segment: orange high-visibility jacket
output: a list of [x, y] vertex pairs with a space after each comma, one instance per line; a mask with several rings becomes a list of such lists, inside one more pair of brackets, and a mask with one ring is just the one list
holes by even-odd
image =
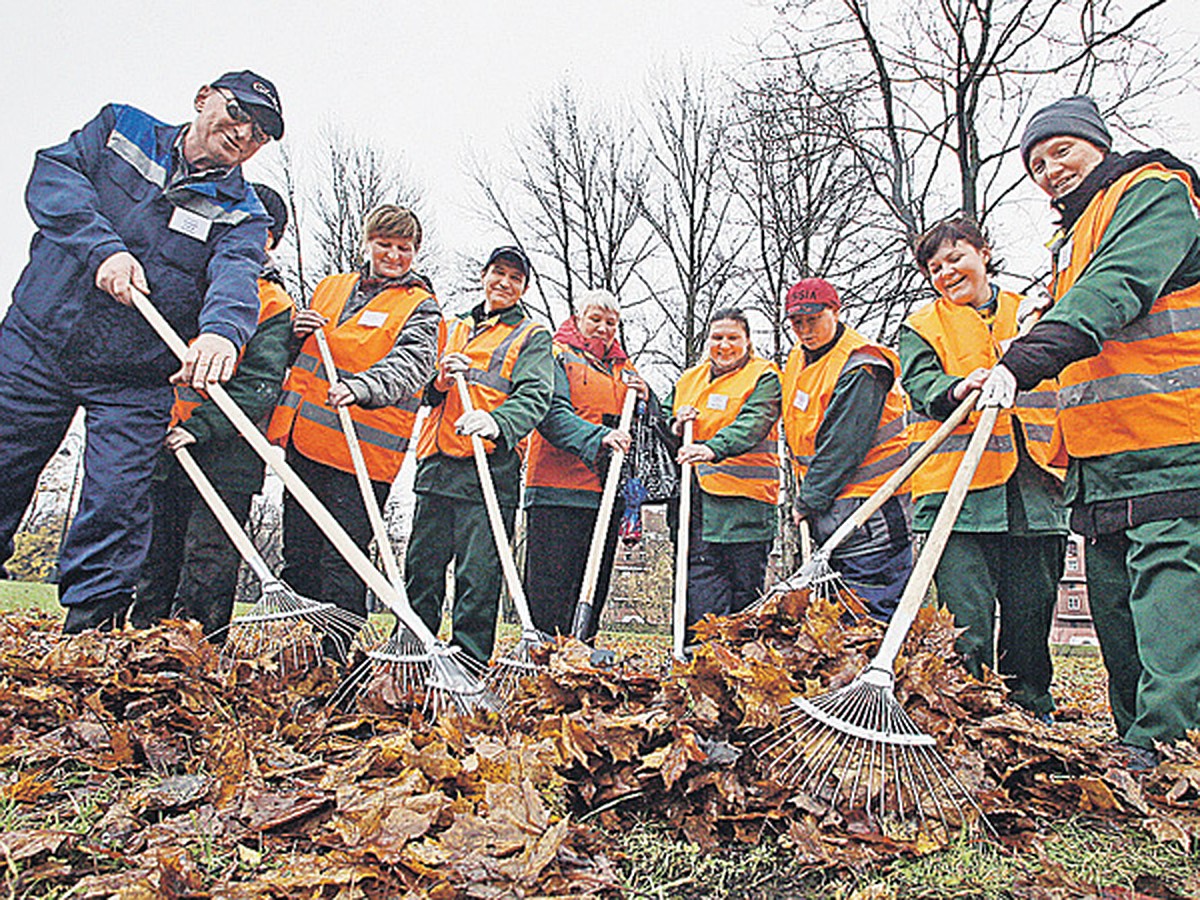
[[[735, 371], [710, 379], [710, 364], [707, 360], [685, 371], [675, 386], [673, 412], [690, 405], [700, 412], [693, 425], [693, 439], [698, 442], [709, 439], [735, 420], [747, 398], [752, 394], [760, 377], [769, 370], [778, 374], [778, 368], [768, 360], [752, 355], [746, 364]], [[716, 462], [695, 464], [695, 470], [700, 486], [705, 492], [716, 495], [745, 497], [776, 505], [779, 495], [778, 420], [767, 436], [751, 451]]]
[[[260, 278], [257, 282], [260, 301], [259, 325], [285, 311], [294, 309], [294, 302], [283, 287], [274, 281]], [[206, 393], [181, 385], [175, 387], [175, 399], [171, 414], [171, 427], [176, 426], [188, 420], [195, 409], [208, 398]]]
[[840, 339], [811, 366], [806, 366], [803, 346], [797, 342], [790, 354], [783, 377], [783, 419], [785, 434], [797, 479], [803, 480], [812, 461], [818, 432], [832, 398], [837, 380], [845, 370], [862, 365], [877, 365], [880, 359], [892, 369], [894, 381], [887, 395], [871, 448], [838, 497], [868, 497], [906, 460], [908, 454], [906, 400], [900, 385], [900, 361], [893, 351], [872, 343], [852, 328], [846, 327]]
[[[978, 368], [989, 368], [997, 364], [1003, 354], [1002, 345], [1017, 335], [1017, 313], [1021, 297], [1015, 293], [1000, 291], [997, 298], [997, 310], [991, 329], [973, 307], [953, 303], [942, 296], [911, 315], [906, 323], [934, 348], [947, 374], [964, 377]], [[1017, 455], [1013, 435], [1013, 421], [1020, 423], [1030, 457], [1040, 466], [1061, 480], [1063, 473], [1052, 465], [1052, 441], [1055, 413], [1055, 382], [1047, 379], [1031, 391], [1018, 393], [1013, 410], [1002, 410], [971, 483], [972, 491], [1005, 484], [1016, 469]], [[979, 416], [979, 412], [973, 412], [912, 476], [913, 495], [919, 497], [948, 490]], [[915, 449], [938, 428], [938, 422], [915, 413], [911, 436]]]
[[[411, 313], [432, 295], [416, 284], [384, 290], [339, 326], [339, 317], [360, 276], [356, 273], [330, 275], [321, 281], [313, 294], [312, 307], [330, 319], [324, 330], [340, 379], [365, 370], [389, 354]], [[283, 392], [268, 427], [268, 439], [284, 447], [290, 442], [303, 456], [346, 472], [355, 471], [336, 410], [326, 404], [329, 386], [314, 335], [308, 336], [283, 385]], [[353, 404], [349, 408], [371, 480], [391, 483], [398, 472], [410, 440], [420, 397], [417, 392], [396, 405], [369, 410]]]
[[[1086, 458], [1136, 450], [1200, 443], [1200, 283], [1157, 298], [1146, 315], [1137, 318], [1104, 342], [1098, 355], [1070, 364], [1059, 375], [1059, 425], [1066, 452], [1059, 458], [1064, 465], [1067, 457]], [[1154, 163], [1128, 173], [1095, 195], [1072, 229], [1069, 265], [1055, 274], [1053, 293], [1056, 301], [1067, 293], [1094, 256], [1124, 192], [1145, 179], [1178, 179], [1186, 184], [1198, 209], [1200, 201], [1187, 176]]]
[[[468, 319], [460, 319], [453, 324], [444, 353], [459, 352], [470, 357], [470, 368], [464, 373], [473, 407], [492, 412], [504, 402], [512, 390], [512, 376], [518, 359], [531, 336], [545, 327], [525, 317], [515, 324], [505, 324], [495, 317], [490, 316], [477, 324]], [[456, 388], [451, 387], [441, 404], [434, 407], [423, 425], [417, 448], [418, 459], [424, 459], [438, 453], [453, 457], [470, 458], [473, 454], [470, 436], [460, 435], [455, 431], [455, 424], [464, 411]], [[488, 453], [494, 452], [495, 444], [484, 438], [483, 443]]]
[[[602, 362], [582, 349], [555, 342], [552, 349], [556, 358], [563, 366], [570, 386], [571, 402], [577, 415], [591, 423], [601, 424], [603, 415], [620, 416], [627, 388], [621, 379], [621, 372], [634, 369], [627, 359], [617, 361], [610, 374]], [[602, 492], [602, 487], [598, 475], [574, 454], [556, 447], [535, 430], [530, 434], [527, 460], [526, 485], [537, 487], [551, 487]]]

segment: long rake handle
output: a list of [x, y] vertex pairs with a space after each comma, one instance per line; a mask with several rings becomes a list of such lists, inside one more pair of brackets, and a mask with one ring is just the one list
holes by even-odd
[[[612, 452], [592, 536], [572, 628], [573, 635], [581, 640], [585, 637], [591, 623], [598, 575], [626, 452], [617, 447]], [[617, 429], [629, 433], [637, 397], [636, 391], [627, 387]]]
[[850, 516], [841, 524], [818, 550], [827, 558], [852, 533], [864, 524], [941, 445], [949, 436], [967, 417], [973, 409], [979, 393], [978, 389], [969, 392], [952, 413], [924, 443]]
[[[243, 410], [230, 397], [221, 383], [213, 383], [204, 390], [254, 450], [272, 469], [355, 572], [427, 648], [437, 644], [437, 639], [406, 601], [374, 566], [332, 515], [286, 462], [280, 453], [276, 452]], [[146, 296], [132, 289], [133, 305], [146, 319], [153, 329], [182, 362], [189, 348]]]
[[[388, 580], [399, 590], [401, 583], [400, 570], [388, 532], [376, 499], [354, 423], [349, 409], [340, 405], [336, 410], [346, 440], [358, 485], [384, 568]], [[337, 369], [323, 329], [317, 328], [314, 335], [330, 386], [340, 384]]]
[[[684, 652], [686, 625], [688, 568], [692, 486], [691, 481], [692, 463], [683, 463], [681, 468], [679, 521], [676, 548], [673, 615], [673, 650], [675, 658], [681, 661], [685, 659]], [[685, 446], [693, 442], [693, 421], [689, 420], [684, 425], [682, 439]]]
[[988, 407], [983, 410], [924, 545], [876, 655], [869, 667], [891, 672], [897, 655], [921, 605], [970, 487], [971, 481], [992, 434], [1000, 409], [996, 407]]
[[244, 529], [186, 447], [179, 447], [174, 453], [181, 467], [189, 477], [199, 493], [241, 556], [264, 585], [274, 582], [276, 578]]
[[[537, 631], [531, 615], [504, 524], [484, 446], [481, 437], [472, 434], [471, 441], [473, 455], [497, 552], [506, 584], [524, 631], [531, 634]], [[455, 373], [454, 380], [464, 412], [473, 410], [473, 405], [463, 373]]]

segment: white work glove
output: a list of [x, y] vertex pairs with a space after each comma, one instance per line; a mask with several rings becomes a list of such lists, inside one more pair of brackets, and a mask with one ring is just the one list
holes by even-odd
[[471, 360], [468, 356], [462, 353], [452, 352], [447, 354], [441, 359], [440, 363], [443, 376], [447, 378], [452, 377], [453, 375], [466, 372], [470, 367]]
[[1032, 288], [1027, 294], [1022, 296], [1018, 306], [1017, 319], [1018, 330], [1023, 331], [1027, 319], [1033, 317], [1035, 322], [1047, 310], [1053, 305], [1053, 298], [1045, 288], [1039, 285]]
[[477, 436], [493, 441], [500, 436], [500, 428], [492, 414], [484, 410], [475, 409], [465, 413], [456, 421], [455, 426], [457, 433], [468, 436]]
[[1014, 403], [1017, 390], [1016, 378], [1010, 370], [1002, 364], [997, 364], [993, 369], [983, 384], [977, 405], [981, 408], [990, 407], [1011, 408]]

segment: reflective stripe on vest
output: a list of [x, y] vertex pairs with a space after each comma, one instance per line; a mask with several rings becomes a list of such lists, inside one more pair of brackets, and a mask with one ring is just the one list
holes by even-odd
[[792, 462], [798, 479], [803, 480], [812, 462], [817, 434], [830, 404], [837, 381], [848, 367], [885, 363], [892, 371], [894, 379], [885, 399], [880, 421], [866, 456], [837, 497], [865, 497], [873, 493], [907, 458], [907, 404], [899, 384], [899, 360], [891, 350], [870, 342], [854, 329], [845, 326], [841, 339], [810, 366], [805, 366], [804, 347], [797, 342], [789, 356], [784, 375], [783, 423]]
[[[569, 385], [572, 408], [580, 418], [597, 425], [602, 424], [604, 415], [619, 416], [627, 389], [621, 379], [621, 372], [634, 369], [629, 362], [623, 358], [610, 365], [585, 351], [555, 342], [553, 347], [556, 363], [563, 368]], [[600, 493], [603, 489], [599, 477], [581, 458], [570, 452], [554, 446], [536, 429], [530, 434], [525, 485], [533, 487], [551, 487]]]
[[[294, 302], [283, 287], [275, 282], [260, 278], [257, 282], [260, 304], [258, 322], [260, 326], [265, 322], [286, 311], [294, 311]], [[183, 385], [175, 387], [175, 398], [172, 410], [171, 423], [172, 427], [188, 420], [195, 409], [208, 398], [205, 394]], [[239, 362], [244, 351], [239, 351]]]
[[[368, 369], [390, 352], [412, 312], [433, 295], [415, 285], [385, 289], [341, 324], [337, 324], [360, 276], [354, 272], [325, 277], [315, 290], [311, 307], [329, 319], [325, 332], [340, 379]], [[272, 416], [267, 437], [281, 446], [290, 443], [304, 456], [343, 471], [353, 472], [353, 465], [337, 412], [326, 403], [330, 383], [320, 362], [315, 336], [310, 336], [305, 342], [284, 383], [284, 392]], [[420, 398], [416, 393], [396, 405], [368, 410], [353, 403], [349, 408], [370, 477], [373, 481], [392, 482], [399, 470], [410, 439]], [[364, 325], [361, 321], [367, 312], [378, 324]]]
[[[687, 404], [698, 409], [699, 415], [694, 424], [693, 439], [698, 442], [708, 440], [737, 418], [746, 400], [753, 392], [763, 373], [779, 371], [774, 364], [760, 357], [753, 356], [738, 370], [710, 380], [710, 363], [706, 361], [684, 372], [676, 384], [673, 413]], [[749, 451], [714, 463], [702, 463], [695, 466], [696, 475], [702, 489], [711, 495], [740, 496], [772, 504], [777, 504], [779, 494], [778, 425], [777, 421], [772, 424], [768, 435]]]
[[[1059, 375], [1059, 422], [1065, 453], [1077, 458], [1090, 458], [1128, 451], [1200, 443], [1200, 283], [1157, 298], [1147, 313], [1134, 320], [1104, 342], [1098, 355], [1068, 365]], [[1187, 175], [1153, 163], [1128, 173], [1095, 195], [1071, 231], [1069, 265], [1059, 272], [1055, 256], [1055, 301], [1065, 296], [1092, 260], [1124, 192], [1144, 180], [1181, 180], [1188, 189], [1194, 207], [1200, 207], [1200, 200]]]
[[[498, 317], [492, 316], [475, 325], [470, 319], [458, 319], [451, 331], [444, 351], [462, 353], [470, 358], [470, 366], [464, 375], [474, 409], [493, 411], [506, 400], [512, 388], [512, 377], [518, 359], [530, 337], [545, 327], [525, 317], [513, 325], [503, 324]], [[467, 459], [473, 454], [470, 437], [458, 434], [453, 426], [464, 412], [457, 389], [453, 388], [446, 393], [444, 401], [434, 408], [423, 425], [417, 448], [418, 458], [423, 459], [438, 453]], [[484, 438], [483, 443], [488, 453], [494, 452], [495, 444]]]
[[[972, 306], [956, 304], [941, 296], [909, 317], [906, 323], [935, 350], [946, 374], [965, 377], [978, 368], [992, 368], [1003, 354], [1001, 343], [1017, 335], [1017, 313], [1021, 297], [1011, 292], [998, 291], [997, 310], [990, 329]], [[1005, 484], [1016, 469], [1017, 456], [1012, 434], [1015, 421], [1021, 427], [1030, 457], [1046, 471], [1061, 479], [1061, 472], [1052, 466], [1055, 382], [1048, 380], [1038, 385], [1034, 391], [1020, 393], [1012, 410], [1001, 411], [970, 486], [972, 491]], [[980, 414], [974, 411], [912, 476], [913, 494], [918, 497], [947, 491]], [[914, 413], [911, 434], [914, 451], [937, 430], [941, 422]]]

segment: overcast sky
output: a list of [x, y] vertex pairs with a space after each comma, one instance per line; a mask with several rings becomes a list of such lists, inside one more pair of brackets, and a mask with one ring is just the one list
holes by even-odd
[[[423, 213], [452, 250], [479, 257], [501, 236], [483, 231], [468, 213], [473, 194], [462, 164], [468, 147], [491, 159], [504, 159], [510, 135], [523, 126], [532, 107], [566, 77], [590, 96], [638, 97], [652, 71], [675, 65], [682, 55], [732, 68], [754, 56], [753, 40], [769, 32], [776, 18], [772, 5], [757, 0], [556, 0], [366, 2], [362, 0], [208, 2], [203, 4], [125, 0], [50, 0], [18, 5], [9, 0], [0, 40], [0, 77], [6, 101], [5, 138], [0, 147], [0, 308], [5, 307], [26, 256], [31, 227], [22, 195], [36, 149], [60, 142], [110, 101], [128, 102], [170, 122], [187, 121], [196, 89], [226, 70], [251, 68], [274, 80], [282, 95], [289, 143], [312, 147], [321, 124], [330, 119], [403, 155], [426, 192]], [[1194, 96], [1177, 101], [1184, 127], [1173, 129], [1167, 145], [1197, 160]], [[1180, 46], [1195, 45], [1194, 0], [1171, 0], [1165, 12]], [[275, 150], [269, 146], [247, 165], [250, 176], [261, 175]], [[1044, 209], [1030, 185], [1032, 228], [1044, 226]]]
[[[481, 233], [466, 211], [471, 189], [461, 165], [468, 146], [490, 157], [500, 156], [511, 132], [519, 129], [532, 106], [566, 76], [602, 96], [639, 94], [649, 72], [686, 54], [695, 58], [729, 62], [748, 56], [752, 37], [769, 29], [774, 11], [753, 0], [556, 0], [367, 2], [363, 0], [209, 3], [48, 0], [18, 5], [8, 0], [0, 48], [0, 79], [6, 98], [5, 137], [0, 150], [0, 308], [6, 306], [25, 259], [32, 229], [22, 196], [36, 149], [60, 142], [110, 101], [131, 103], [171, 123], [189, 120], [195, 90], [227, 70], [250, 68], [273, 80], [282, 95], [288, 140], [299, 146], [314, 143], [321, 124], [332, 116], [342, 125], [404, 155], [416, 179], [425, 186], [429, 217], [445, 241], [477, 244], [452, 248], [477, 257], [495, 242], [496, 234]], [[267, 147], [246, 165], [250, 176], [260, 175], [274, 150]]]

